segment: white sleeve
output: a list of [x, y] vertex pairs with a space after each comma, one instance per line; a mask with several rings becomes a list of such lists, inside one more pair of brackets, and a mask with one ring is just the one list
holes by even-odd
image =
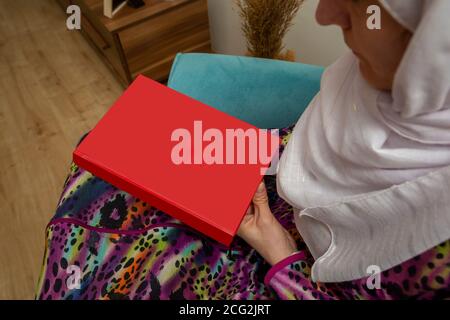
[[295, 215], [296, 226], [316, 260], [312, 270], [313, 280], [323, 282], [337, 282], [354, 280], [369, 276], [368, 267], [375, 265], [384, 271], [404, 262], [450, 239], [450, 166], [416, 179], [384, 190], [359, 196], [350, 200], [325, 207], [308, 208]]

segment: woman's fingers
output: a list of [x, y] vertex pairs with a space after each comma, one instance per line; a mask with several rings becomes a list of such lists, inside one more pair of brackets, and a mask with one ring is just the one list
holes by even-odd
[[265, 215], [263, 214], [271, 213], [269, 205], [267, 193], [264, 182], [262, 182], [258, 187], [258, 188], [253, 198], [253, 202], [254, 210], [256, 215], [261, 214]]
[[264, 182], [261, 182], [259, 185], [257, 190], [253, 198], [253, 204], [257, 205], [266, 203], [267, 202], [268, 202], [267, 194]]
[[246, 234], [250, 233], [259, 227], [259, 223], [261, 216], [265, 218], [268, 214], [272, 215], [269, 205], [268, 200], [266, 189], [264, 183], [261, 183], [258, 188], [252, 200], [252, 203], [247, 210], [246, 214], [244, 217], [238, 230], [238, 235], [245, 238]]
[[246, 232], [248, 231], [249, 226], [254, 218], [254, 208], [252, 203], [248, 208], [246, 212], [246, 214], [242, 220], [240, 226], [238, 230], [237, 235], [241, 237], [244, 237]]
[[269, 206], [269, 201], [266, 189], [264, 183], [261, 183], [252, 200], [252, 205], [249, 206], [241, 224], [237, 234], [258, 252], [272, 265], [288, 256], [297, 250], [295, 242], [290, 235], [277, 220], [272, 213]]

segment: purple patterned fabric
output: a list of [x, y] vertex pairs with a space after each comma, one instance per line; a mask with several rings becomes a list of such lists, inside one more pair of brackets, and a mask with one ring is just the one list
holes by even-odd
[[[297, 240], [300, 252], [272, 267], [267, 264], [258, 253], [241, 240], [237, 238], [229, 249], [203, 236], [162, 212], [97, 178], [73, 164], [54, 217], [46, 229], [46, 246], [41, 274], [36, 295], [37, 299], [354, 299], [450, 298], [450, 240], [413, 259], [381, 274], [381, 289], [368, 289], [366, 279], [349, 282], [331, 284], [313, 283], [310, 277], [310, 268], [313, 262], [294, 225], [292, 208], [277, 195], [275, 177], [265, 177], [271, 209], [280, 222]], [[291, 128], [282, 130], [283, 149], [289, 139]]]

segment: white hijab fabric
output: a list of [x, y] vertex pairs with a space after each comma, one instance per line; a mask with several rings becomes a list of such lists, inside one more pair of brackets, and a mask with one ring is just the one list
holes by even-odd
[[380, 0], [382, 4], [396, 20], [415, 33], [398, 69], [391, 94], [379, 91], [369, 86], [360, 74], [357, 58], [350, 52], [326, 70], [322, 79], [321, 90], [299, 121], [279, 164], [278, 191], [283, 198], [298, 210], [295, 217], [297, 227], [316, 260], [312, 270], [313, 280], [324, 282], [347, 281], [366, 277], [368, 266], [376, 265], [385, 270], [403, 262], [450, 238], [450, 18], [450, 0]]

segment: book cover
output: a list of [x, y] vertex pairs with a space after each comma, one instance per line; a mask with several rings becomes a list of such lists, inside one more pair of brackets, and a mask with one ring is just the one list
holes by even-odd
[[278, 152], [279, 138], [267, 131], [259, 129], [143, 76], [139, 76], [129, 87], [76, 149], [73, 154], [74, 162], [98, 177], [161, 210], [202, 233], [225, 245], [229, 245], [235, 235], [256, 190], [273, 157]]

